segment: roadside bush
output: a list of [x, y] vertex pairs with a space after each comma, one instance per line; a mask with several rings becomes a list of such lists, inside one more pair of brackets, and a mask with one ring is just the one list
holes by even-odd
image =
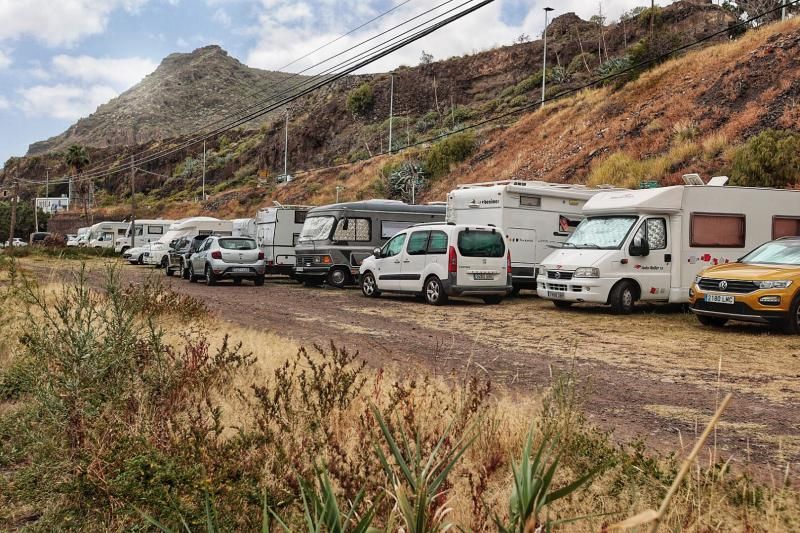
[[678, 143], [695, 140], [699, 133], [699, 128], [696, 122], [688, 119], [684, 119], [676, 122], [673, 126], [673, 141]]
[[590, 73], [597, 61], [595, 54], [584, 52], [576, 55], [572, 60], [567, 68], [567, 73], [574, 74], [583, 71]]
[[731, 165], [731, 173], [732, 183], [736, 185], [762, 187], [775, 187], [780, 188], [800, 186], [800, 133], [791, 131], [783, 130], [768, 129], [751, 138], [742, 146], [735, 151]]
[[446, 138], [430, 148], [426, 156], [425, 168], [431, 179], [436, 179], [448, 173], [452, 165], [456, 164], [463, 161], [473, 153], [476, 148], [476, 140], [474, 134], [470, 132], [463, 132]]
[[641, 162], [622, 152], [616, 152], [592, 167], [588, 181], [589, 184], [594, 186], [601, 185], [610, 185], [629, 188], [635, 188], [642, 180], [646, 178], [644, 168]]
[[365, 83], [350, 92], [347, 98], [347, 106], [349, 111], [354, 115], [365, 115], [371, 111], [374, 104], [374, 91], [372, 85]]

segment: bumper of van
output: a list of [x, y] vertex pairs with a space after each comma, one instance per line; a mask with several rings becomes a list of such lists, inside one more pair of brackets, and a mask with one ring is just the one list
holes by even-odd
[[545, 299], [575, 302], [579, 303], [583, 302], [601, 304], [607, 304], [610, 290], [619, 279], [595, 278], [576, 278], [568, 280], [562, 280], [550, 279], [540, 275], [537, 279], [537, 292], [538, 296]]
[[451, 279], [442, 279], [441, 281], [446, 294], [449, 296], [483, 296], [506, 295], [512, 292], [513, 286], [509, 277], [507, 277], [507, 283], [504, 285], [482, 286], [470, 286], [458, 285]]

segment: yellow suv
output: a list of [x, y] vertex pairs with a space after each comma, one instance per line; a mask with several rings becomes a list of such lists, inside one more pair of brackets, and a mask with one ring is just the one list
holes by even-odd
[[722, 326], [729, 320], [736, 320], [780, 325], [789, 333], [800, 334], [800, 237], [788, 237], [769, 242], [757, 248], [736, 262], [712, 267], [702, 272], [696, 279], [690, 290], [690, 307], [703, 325]]

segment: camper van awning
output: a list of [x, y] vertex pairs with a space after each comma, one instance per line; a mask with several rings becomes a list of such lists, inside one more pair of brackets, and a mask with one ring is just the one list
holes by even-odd
[[605, 192], [597, 194], [586, 203], [583, 209], [584, 215], [595, 215], [621, 213], [669, 213], [681, 211], [685, 186], [668, 187], [652, 189], [617, 191]]

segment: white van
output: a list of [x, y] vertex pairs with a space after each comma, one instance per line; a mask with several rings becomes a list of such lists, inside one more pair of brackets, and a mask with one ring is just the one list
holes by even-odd
[[280, 206], [261, 208], [256, 216], [256, 242], [265, 255], [266, 265], [266, 273], [273, 275], [292, 275], [296, 260], [294, 248], [298, 241], [308, 212], [311, 207], [303, 206]]
[[376, 248], [373, 255], [363, 261], [360, 270], [362, 293], [368, 297], [377, 297], [383, 292], [393, 292], [423, 295], [428, 303], [434, 305], [446, 304], [449, 296], [479, 296], [488, 304], [498, 304], [511, 290], [511, 255], [508, 244], [501, 230], [492, 226], [433, 223], [416, 225], [398, 233], [381, 248]]
[[633, 191], [616, 191], [595, 195], [584, 207], [585, 218], [566, 242], [543, 261], [538, 280], [538, 295], [553, 300], [558, 307], [566, 307], [576, 302], [607, 304], [617, 313], [630, 313], [636, 301], [686, 303], [689, 299], [689, 290], [697, 275], [706, 267], [735, 261], [762, 243], [784, 235], [787, 227], [796, 232], [800, 221], [800, 191], [760, 188], [726, 187], [727, 178], [719, 177], [704, 185], [685, 185]]
[[78, 230], [76, 235], [72, 238], [67, 240], [66, 246], [70, 247], [85, 246], [88, 239], [88, 235], [91, 228], [89, 227], [82, 227], [78, 229]]
[[193, 217], [178, 221], [172, 224], [167, 232], [157, 241], [150, 243], [146, 248], [143, 259], [144, 264], [161, 267], [165, 267], [168, 262], [168, 254], [171, 244], [181, 237], [190, 237], [198, 235], [232, 236], [233, 228], [232, 221], [221, 220], [211, 217]]
[[240, 219], [235, 219], [232, 221], [233, 227], [233, 237], [242, 237], [255, 239], [256, 233], [256, 220], [253, 218], [244, 218]]
[[574, 230], [582, 219], [582, 209], [585, 203], [595, 195], [611, 188], [591, 188], [580, 185], [566, 185], [537, 181], [509, 180], [463, 185], [449, 193], [447, 204], [447, 221], [457, 224], [491, 224], [504, 230], [511, 251], [513, 282], [515, 292], [523, 288], [536, 289], [536, 276], [541, 261], [552, 252], [551, 246], [564, 241]]
[[[173, 220], [155, 219], [156, 220], [141, 219], [143, 220], [136, 219], [133, 223], [129, 225], [124, 237], [117, 238], [115, 245], [115, 252], [123, 254], [131, 247], [137, 248], [158, 240], [166, 233], [174, 222]], [[131, 225], [135, 225], [133, 238], [135, 243], [131, 246]]]
[[114, 248], [115, 241], [119, 236], [124, 236], [130, 223], [124, 222], [113, 222], [105, 221], [93, 225], [89, 229], [86, 246], [93, 248]]

